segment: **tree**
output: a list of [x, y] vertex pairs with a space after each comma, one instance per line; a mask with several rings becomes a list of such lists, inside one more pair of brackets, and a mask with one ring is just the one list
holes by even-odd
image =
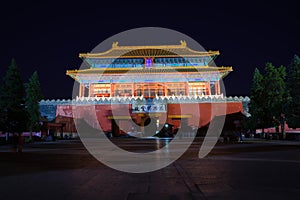
[[252, 85], [251, 92], [251, 100], [249, 106], [249, 112], [251, 113], [251, 117], [250, 118], [247, 122], [247, 126], [251, 129], [261, 128], [261, 119], [260, 119], [263, 112], [263, 94], [264, 88], [262, 84], [263, 79], [263, 75], [260, 73], [259, 69], [256, 68], [254, 72]]
[[28, 128], [30, 132], [30, 141], [33, 141], [32, 134], [33, 131], [39, 131], [40, 129], [40, 117], [41, 119], [39, 107], [39, 102], [42, 98], [40, 84], [37, 72], [35, 71], [29, 79], [29, 82], [25, 84], [25, 88], [26, 92], [25, 102], [26, 110], [28, 114]]
[[[8, 120], [7, 119], [8, 115], [7, 114], [7, 108], [5, 104], [6, 102], [5, 103], [5, 98], [4, 94], [5, 94], [3, 87], [3, 84], [1, 84], [0, 91], [0, 131], [4, 132], [2, 133], [7, 133], [8, 128], [7, 124], [6, 124]], [[6, 141], [7, 143], [8, 139], [8, 134], [7, 134]]]
[[296, 55], [295, 55], [287, 69], [287, 89], [289, 93], [290, 97], [290, 98], [287, 104], [286, 120], [289, 127], [294, 128], [299, 128], [300, 126], [300, 58]]
[[264, 85], [265, 93], [265, 97], [267, 101], [265, 106], [267, 106], [266, 111], [268, 112], [267, 119], [268, 123], [268, 127], [272, 126], [277, 128], [276, 129], [278, 133], [279, 129], [279, 125], [281, 125], [282, 129], [281, 128], [282, 136], [284, 133], [284, 125], [282, 120], [281, 119], [282, 114], [285, 113], [283, 109], [288, 96], [286, 90], [286, 86], [285, 82], [286, 76], [286, 70], [284, 66], [277, 67], [277, 68], [272, 65], [271, 63], [267, 63], [265, 67]]
[[253, 80], [251, 95], [250, 109], [252, 125], [255, 128], [263, 128], [262, 129], [269, 127], [278, 127], [280, 124], [280, 119], [283, 112], [283, 106], [286, 100], [287, 95], [285, 87], [285, 78], [286, 76], [285, 67], [281, 66], [276, 68], [270, 63], [266, 63], [264, 70], [265, 72], [263, 76], [258, 69], [255, 70]]
[[24, 87], [23, 82], [21, 78], [20, 71], [14, 59], [12, 59], [11, 63], [4, 77], [3, 82], [1, 89], [1, 97], [0, 101], [2, 117], [3, 117], [1, 121], [2, 127], [4, 132], [8, 133], [18, 133], [19, 137], [21, 137], [22, 132], [26, 130], [26, 126], [27, 116], [24, 105]]

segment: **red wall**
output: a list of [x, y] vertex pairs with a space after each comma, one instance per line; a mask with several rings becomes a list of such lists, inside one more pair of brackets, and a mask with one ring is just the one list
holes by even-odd
[[[161, 124], [167, 122], [174, 125], [174, 129], [180, 126], [180, 120], [173, 118], [168, 118], [175, 115], [188, 115], [188, 124], [194, 126], [200, 127], [208, 124], [213, 116], [212, 115], [212, 108], [214, 112], [214, 116], [236, 113], [242, 111], [242, 102], [229, 102], [225, 103], [219, 102], [221, 103], [197, 103], [175, 104], [167, 104], [167, 113], [159, 113], [158, 116]], [[100, 125], [103, 131], [107, 132], [111, 131], [111, 120], [108, 118], [111, 116], [131, 116], [137, 123], [141, 123], [141, 117], [138, 113], [131, 114], [131, 104], [105, 104], [101, 105], [83, 105], [73, 106], [73, 110], [71, 105], [57, 105], [57, 116], [65, 117], [69, 117], [82, 118], [93, 127], [96, 128]], [[132, 119], [125, 120], [120, 120], [124, 131], [129, 131], [131, 127]]]

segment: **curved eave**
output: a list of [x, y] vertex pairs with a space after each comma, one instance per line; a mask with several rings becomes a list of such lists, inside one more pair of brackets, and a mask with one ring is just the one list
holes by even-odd
[[103, 69], [99, 68], [88, 69], [80, 70], [67, 70], [66, 74], [74, 78], [74, 80], [77, 75], [87, 75], [96, 74], [94, 75], [101, 74], [132, 74], [149, 73], [153, 74], [158, 73], [169, 73], [180, 72], [184, 73], [215, 72], [228, 72], [228, 73], [232, 71], [232, 67], [212, 67], [208, 66], [202, 67], [194, 67], [190, 66], [192, 67], [178, 67], [174, 68], [168, 67], [159, 67], [147, 69], [148, 68], [107, 68]]
[[99, 55], [91, 53], [81, 53], [80, 52], [79, 57], [83, 59], [88, 58], [108, 59], [125, 58], [143, 58], [147, 57], [164, 58], [171, 58], [180, 56], [181, 57], [205, 57], [210, 56], [208, 57], [216, 56], [220, 54], [219, 51], [209, 51], [211, 52], [204, 53], [204, 52], [196, 54], [182, 54], [166, 55], [168, 54], [160, 55], [152, 55], [148, 54], [144, 55], [122, 55], [122, 54], [119, 56], [103, 55]]
[[79, 57], [84, 59], [87, 58], [133, 58], [156, 57], [195, 57], [212, 56], [216, 56], [220, 54], [219, 51], [199, 51], [193, 50], [188, 47], [187, 48], [186, 42], [182, 41], [180, 45], [168, 45], [146, 46], [118, 46], [118, 43], [113, 43], [112, 48], [104, 52], [98, 53], [81, 53], [80, 52]]

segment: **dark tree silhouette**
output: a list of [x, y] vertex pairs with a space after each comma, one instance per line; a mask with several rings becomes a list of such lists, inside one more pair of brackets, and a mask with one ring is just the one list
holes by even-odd
[[280, 124], [280, 119], [283, 112], [283, 106], [287, 99], [287, 94], [286, 90], [285, 81], [286, 74], [284, 66], [276, 67], [273, 66], [272, 63], [266, 63], [264, 69], [265, 73], [262, 75], [257, 68], [254, 73], [252, 88], [251, 91], [251, 99], [249, 111], [251, 115], [250, 122], [249, 124], [254, 128], [259, 128], [278, 127]]
[[287, 89], [289, 93], [290, 97], [287, 108], [286, 116], [287, 120], [287, 124], [292, 128], [299, 128], [300, 126], [300, 58], [296, 55], [295, 55], [287, 69]]
[[40, 84], [37, 72], [35, 71], [29, 79], [29, 82], [25, 84], [26, 95], [25, 100], [26, 110], [28, 114], [28, 128], [30, 132], [30, 141], [33, 141], [32, 132], [35, 131], [40, 131], [40, 117], [41, 119], [39, 107], [39, 102], [42, 98]]
[[17, 133], [21, 139], [22, 132], [26, 130], [27, 114], [25, 110], [24, 99], [24, 91], [25, 93], [23, 82], [21, 78], [20, 71], [14, 59], [12, 59], [10, 66], [9, 66], [5, 75], [3, 79], [3, 83], [1, 87], [0, 107], [1, 111], [1, 129], [8, 134], [11, 133]]

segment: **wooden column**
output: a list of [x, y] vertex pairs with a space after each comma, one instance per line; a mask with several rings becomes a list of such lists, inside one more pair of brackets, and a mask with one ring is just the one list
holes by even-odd
[[187, 81], [185, 84], [185, 95], [189, 95], [189, 86]]
[[134, 82], [132, 85], [132, 96], [133, 96], [137, 95], [135, 94], [136, 86]]
[[210, 81], [206, 82], [206, 88], [207, 94], [205, 95], [211, 95], [210, 82], [208, 82]]
[[79, 86], [79, 91], [78, 96], [81, 97], [82, 91], [82, 87], [80, 83]]
[[88, 96], [91, 97], [93, 96], [93, 85], [91, 84], [89, 84], [89, 89]]
[[114, 84], [110, 83], [110, 97], [112, 97], [113, 93], [113, 85]]
[[165, 95], [166, 97], [168, 92], [166, 83], [162, 83], [164, 84], [164, 97]]
[[220, 82], [218, 81], [216, 81], [214, 85], [215, 85], [215, 93], [216, 95], [220, 95]]
[[85, 89], [84, 85], [80, 83], [79, 88], [79, 97], [84, 97]]
[[217, 95], [217, 80], [214, 84], [215, 95]]

